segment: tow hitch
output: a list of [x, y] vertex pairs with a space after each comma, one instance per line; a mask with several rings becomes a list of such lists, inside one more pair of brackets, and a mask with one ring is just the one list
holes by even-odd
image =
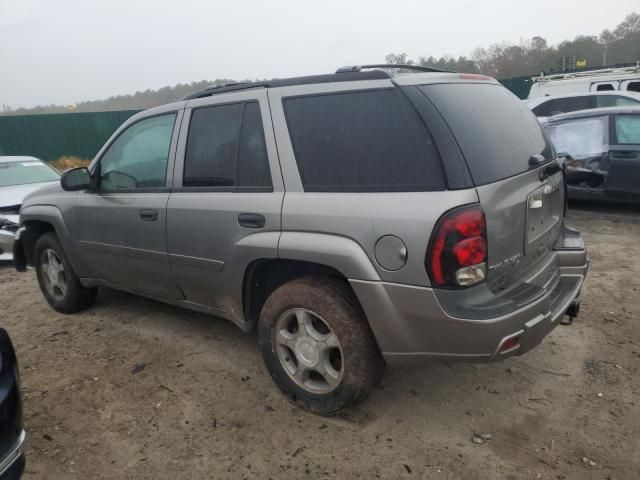
[[578, 315], [580, 310], [580, 300], [574, 300], [570, 305], [567, 310], [561, 322], [562, 325], [571, 325], [575, 319]]

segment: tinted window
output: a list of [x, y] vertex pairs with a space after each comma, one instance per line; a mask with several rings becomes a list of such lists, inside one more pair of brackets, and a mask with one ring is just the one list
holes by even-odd
[[213, 106], [195, 109], [191, 115], [184, 167], [183, 186], [192, 187], [270, 187], [271, 181], [259, 107], [257, 102]]
[[589, 109], [592, 107], [591, 96], [580, 96], [578, 97], [573, 97], [559, 98], [554, 101], [552, 110], [551, 114], [553, 115], [559, 113], [566, 113], [580, 110]]
[[615, 89], [613, 85], [611, 84], [599, 84], [596, 90], [599, 91], [614, 91]]
[[20, 161], [4, 162], [0, 161], [0, 187], [35, 183], [53, 181], [59, 180], [59, 174], [55, 171], [38, 160], [33, 160], [25, 159]]
[[540, 117], [544, 117], [551, 116], [552, 108], [553, 108], [554, 100], [548, 100], [533, 108], [532, 110], [536, 116]]
[[552, 124], [547, 126], [546, 130], [557, 152], [563, 153], [567, 153], [572, 157], [576, 159], [588, 158], [601, 153], [605, 151], [607, 140], [607, 116], [570, 120], [560, 123]]
[[615, 117], [615, 128], [617, 140], [617, 143], [622, 144], [640, 144], [640, 115], [619, 115]]
[[629, 82], [627, 86], [627, 90], [629, 91], [640, 92], [640, 81], [635, 81], [633, 82]]
[[481, 185], [493, 182], [527, 171], [529, 159], [532, 155], [539, 154], [550, 160], [553, 156], [551, 147], [544, 134], [537, 119], [523, 102], [501, 85], [460, 83], [458, 84], [439, 84], [420, 86], [421, 90], [438, 108], [456, 137], [465, 157], [475, 184]]
[[428, 132], [413, 107], [397, 89], [340, 93], [290, 98], [283, 100], [287, 121], [302, 181], [306, 191], [423, 191], [443, 189], [443, 177], [437, 151]]
[[604, 107], [627, 106], [631, 105], [636, 106], [640, 103], [640, 100], [636, 100], [632, 98], [615, 95], [600, 95], [596, 97], [597, 103], [597, 107]]
[[172, 113], [141, 120], [127, 128], [114, 142], [100, 160], [100, 190], [105, 191], [113, 191], [124, 189], [165, 188], [167, 162], [176, 114]]

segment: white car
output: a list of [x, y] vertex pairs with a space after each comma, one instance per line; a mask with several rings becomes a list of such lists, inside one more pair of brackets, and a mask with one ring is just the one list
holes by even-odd
[[640, 92], [640, 62], [633, 66], [606, 68], [582, 71], [542, 75], [532, 78], [533, 82], [528, 97], [532, 99], [549, 95], [560, 96], [568, 94], [579, 93], [615, 91], [630, 91]]
[[44, 186], [60, 182], [60, 173], [56, 170], [37, 158], [28, 156], [0, 156], [0, 261], [11, 261], [13, 257], [12, 250], [14, 238], [14, 234], [18, 227], [19, 221], [19, 212], [23, 199], [32, 192]]
[[640, 93], [619, 91], [610, 91], [608, 92], [590, 92], [579, 93], [557, 96], [549, 96], [532, 98], [524, 101], [525, 103], [537, 117], [548, 117], [563, 113], [567, 113], [580, 110], [587, 110], [595, 108], [635, 106], [640, 106]]

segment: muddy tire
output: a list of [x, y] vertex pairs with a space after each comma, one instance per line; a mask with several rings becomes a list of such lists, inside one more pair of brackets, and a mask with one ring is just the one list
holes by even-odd
[[78, 312], [91, 306], [95, 300], [97, 292], [96, 288], [84, 288], [75, 274], [55, 233], [47, 233], [38, 238], [35, 247], [34, 258], [37, 277], [40, 288], [46, 300], [53, 309], [61, 313], [70, 314]]
[[332, 415], [346, 407], [355, 405], [367, 398], [378, 386], [384, 370], [384, 361], [361, 308], [346, 284], [330, 277], [311, 276], [293, 280], [279, 287], [270, 295], [262, 309], [259, 321], [259, 338], [260, 346], [267, 368], [277, 385], [295, 404], [308, 411], [322, 415]]

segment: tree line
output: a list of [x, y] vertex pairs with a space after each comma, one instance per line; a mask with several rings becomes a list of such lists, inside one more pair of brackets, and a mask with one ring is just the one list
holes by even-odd
[[444, 56], [440, 57], [422, 56], [416, 60], [409, 58], [406, 53], [397, 54], [391, 53], [386, 56], [387, 63], [400, 64], [413, 64], [460, 72], [485, 74], [500, 79], [504, 79], [521, 76], [537, 75], [543, 72], [549, 73], [608, 65], [634, 63], [640, 61], [640, 15], [632, 12], [612, 30], [606, 29], [597, 36], [581, 35], [572, 40], [563, 41], [556, 46], [550, 46], [544, 37], [536, 36], [530, 39], [521, 40], [518, 44], [496, 43], [487, 48], [481, 47], [475, 49], [470, 56]]
[[[530, 75], [536, 75], [543, 71], [550, 73], [581, 66], [589, 68], [601, 65], [612, 65], [640, 61], [640, 15], [632, 12], [612, 30], [606, 29], [597, 36], [580, 35], [572, 40], [564, 41], [555, 46], [550, 46], [544, 37], [536, 36], [530, 39], [522, 40], [517, 44], [507, 43], [496, 43], [486, 48], [482, 47], [476, 48], [470, 56], [422, 56], [417, 59], [409, 58], [406, 53], [391, 53], [386, 56], [386, 62], [396, 64], [414, 64], [461, 72], [486, 74], [501, 79]], [[144, 109], [179, 100], [190, 93], [203, 89], [212, 84], [234, 82], [229, 79], [217, 79], [213, 81], [206, 80], [164, 87], [157, 90], [138, 91], [133, 94], [115, 96], [102, 100], [80, 102], [73, 106], [51, 105], [13, 109], [5, 106], [0, 114], [9, 115], [55, 113], [103, 111], [130, 110]]]

